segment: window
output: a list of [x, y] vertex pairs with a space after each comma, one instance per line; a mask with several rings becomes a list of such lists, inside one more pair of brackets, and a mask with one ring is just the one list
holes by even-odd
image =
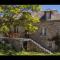
[[48, 43], [48, 47], [51, 48], [52, 48], [52, 42], [50, 40]]
[[26, 51], [27, 49], [27, 41], [24, 41], [23, 43], [23, 47]]
[[42, 27], [41, 32], [40, 34], [44, 36], [48, 35], [47, 34], [47, 29], [44, 27]]
[[14, 28], [14, 32], [18, 32], [18, 26], [17, 26], [15, 27]]

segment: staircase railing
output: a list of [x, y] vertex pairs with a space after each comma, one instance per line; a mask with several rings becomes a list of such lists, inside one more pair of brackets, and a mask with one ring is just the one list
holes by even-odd
[[48, 53], [53, 54], [51, 51], [45, 48], [36, 42], [31, 39], [29, 40], [35, 44], [44, 51]]

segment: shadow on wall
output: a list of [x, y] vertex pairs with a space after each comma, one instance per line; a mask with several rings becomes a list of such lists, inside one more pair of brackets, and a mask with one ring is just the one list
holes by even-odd
[[54, 51], [60, 52], [60, 36], [57, 32], [56, 36], [55, 36], [51, 39], [49, 40], [54, 41], [55, 41], [56, 46], [59, 47]]

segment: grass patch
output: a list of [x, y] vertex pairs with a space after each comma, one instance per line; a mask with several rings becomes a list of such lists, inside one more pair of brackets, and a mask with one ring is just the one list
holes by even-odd
[[16, 55], [20, 56], [18, 55], [27, 56], [25, 55], [32, 56], [58, 56], [59, 55], [60, 57], [60, 53], [55, 53], [51, 54], [40, 52], [28, 52], [22, 51], [24, 52], [20, 52], [16, 53]]
[[10, 46], [7, 45], [9, 44], [4, 44], [4, 46], [1, 42], [0, 45], [0, 56], [3, 56], [1, 55], [6, 56], [60, 56], [60, 52], [54, 52], [53, 54], [49, 54], [44, 52], [28, 52], [24, 50], [19, 52], [18, 52]]
[[60, 52], [56, 52], [52, 54], [45, 53], [41, 52], [28, 52], [24, 51], [20, 52], [10, 51], [5, 52], [4, 50], [0, 50], [0, 56], [3, 56], [1, 55], [6, 56], [60, 56]]

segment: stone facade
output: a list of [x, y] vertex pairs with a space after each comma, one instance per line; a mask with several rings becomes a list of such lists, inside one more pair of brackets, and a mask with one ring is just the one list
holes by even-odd
[[[58, 48], [56, 47], [58, 46], [56, 46], [54, 41], [50, 41], [47, 39], [50, 39], [55, 36], [56, 36], [56, 35], [58, 32], [60, 36], [60, 15], [57, 11], [53, 10], [55, 11], [45, 11], [37, 12], [38, 15], [39, 16], [41, 21], [40, 22], [40, 23], [35, 24], [38, 26], [38, 30], [30, 35], [31, 39], [32, 39], [46, 48], [52, 51], [53, 51]], [[21, 26], [21, 28], [19, 28], [19, 33], [21, 33], [20, 37], [24, 37], [24, 30]], [[32, 15], [34, 15], [34, 13], [36, 14], [36, 12], [33, 12], [32, 11]], [[29, 47], [32, 48], [34, 46], [31, 44], [33, 46]], [[48, 15], [46, 15], [47, 12]], [[48, 19], [48, 17], [49, 17], [49, 18]], [[28, 44], [29, 46], [29, 43]], [[50, 46], [49, 47], [49, 45], [50, 45]]]
[[[50, 47], [48, 48], [48, 46], [50, 41], [47, 40], [50, 39], [55, 36], [57, 32], [60, 34], [59, 32], [60, 32], [59, 28], [60, 29], [59, 26], [60, 25], [60, 22], [55, 22], [55, 21], [47, 21], [47, 22], [42, 22], [38, 24], [39, 28], [38, 31], [35, 32], [34, 34], [31, 35], [31, 38], [45, 47], [49, 49]], [[46, 35], [43, 35], [41, 34], [41, 30], [42, 28], [46, 28]], [[56, 44], [52, 41], [52, 43], [51, 44], [52, 46], [51, 47], [53, 51], [56, 48], [55, 45], [54, 46], [52, 44]], [[59, 30], [59, 31], [58, 30]]]
[[[54, 41], [49, 41], [49, 39], [52, 39], [54, 36], [56, 36], [57, 33], [60, 35], [60, 20], [58, 18], [56, 18], [56, 16], [59, 16], [60, 17], [60, 15], [56, 12], [55, 14], [52, 10], [53, 14], [50, 15], [55, 17], [54, 19], [51, 17], [51, 19], [46, 19], [44, 18], [43, 20], [42, 19], [40, 23], [38, 23], [37, 25], [39, 29], [36, 32], [31, 35], [31, 38], [36, 41], [37, 43], [41, 44], [43, 46], [48, 49], [52, 51], [53, 51], [58, 48], [57, 47]], [[50, 44], [50, 47], [49, 44]], [[46, 17], [46, 16], [45, 16]], [[44, 19], [45, 19], [45, 20]]]
[[[41, 12], [37, 12], [38, 16], [39, 16], [41, 21], [40, 21], [41, 22], [36, 24], [38, 26], [38, 30], [36, 32], [33, 33], [30, 36], [31, 39], [33, 39], [34, 41], [42, 45], [44, 47], [51, 50], [51, 51], [54, 51], [55, 49], [57, 49], [57, 46], [56, 46], [54, 41], [49, 41], [49, 39], [51, 39], [52, 37], [56, 36], [57, 33], [59, 33], [60, 36], [60, 14], [57, 11], [41, 11]], [[33, 50], [35, 48], [38, 50], [38, 48], [32, 43], [31, 42], [28, 42], [27, 48], [28, 47], [27, 50]], [[18, 31], [21, 34], [20, 37], [24, 37], [24, 29], [21, 27], [18, 28], [19, 31]], [[46, 12], [48, 13], [48, 15], [46, 15]], [[34, 12], [32, 13], [33, 16]], [[49, 15], [49, 18], [47, 18], [48, 16]], [[49, 15], [50, 13], [51, 15]], [[35, 14], [36, 14], [36, 11]], [[30, 45], [30, 48], [29, 48]], [[52, 13], [51, 13], [52, 12]], [[47, 19], [46, 18], [47, 18]]]
[[38, 51], [36, 52], [42, 52], [42, 49], [41, 49], [36, 45], [30, 41], [27, 43], [27, 51], [36, 51], [34, 52]]

